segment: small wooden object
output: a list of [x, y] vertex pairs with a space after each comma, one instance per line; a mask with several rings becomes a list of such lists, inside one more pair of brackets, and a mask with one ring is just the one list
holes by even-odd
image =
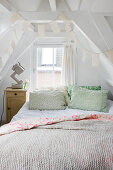
[[6, 108], [6, 122], [9, 123], [14, 115], [17, 113], [26, 101], [27, 91], [23, 89], [18, 89], [6, 88], [5, 92]]

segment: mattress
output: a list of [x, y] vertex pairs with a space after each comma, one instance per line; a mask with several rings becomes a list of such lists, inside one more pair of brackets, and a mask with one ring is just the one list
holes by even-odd
[[[87, 111], [76, 109], [71, 109], [67, 107], [65, 110], [42, 110], [44, 111], [36, 110], [29, 110], [29, 102], [26, 102], [16, 115], [12, 118], [11, 122], [18, 121], [18, 120], [31, 118], [40, 117], [44, 118], [45, 117], [49, 117], [47, 118], [51, 117], [53, 118], [57, 116], [58, 117], [66, 116], [70, 115], [70, 116], [76, 113], [76, 115], [79, 115], [84, 114], [89, 115], [89, 113], [92, 114], [106, 114], [102, 112], [92, 111]], [[109, 100], [108, 99], [108, 103], [109, 113], [112, 114], [113, 114], [113, 101]]]

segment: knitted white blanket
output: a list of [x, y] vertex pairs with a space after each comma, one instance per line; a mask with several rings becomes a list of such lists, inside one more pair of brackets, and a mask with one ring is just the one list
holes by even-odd
[[[64, 117], [65, 121], [62, 120], [56, 121], [58, 123], [52, 124], [56, 122], [48, 121], [52, 125], [40, 126], [37, 124], [38, 128], [36, 128], [29, 130], [22, 131], [18, 131], [11, 133], [11, 131], [16, 131], [11, 129], [9, 130], [10, 134], [0, 136], [0, 170], [112, 170], [113, 168], [113, 122], [112, 117], [96, 115], [92, 115], [88, 117], [91, 119], [85, 119], [82, 117], [80, 121], [72, 121], [73, 120], [75, 120], [75, 117], [71, 118]], [[15, 127], [15, 123], [6, 125], [0, 128], [1, 135], [3, 133], [3, 129], [5, 128], [4, 133], [8, 133], [7, 127]], [[24, 126], [19, 122], [21, 126], [20, 127], [28, 129], [28, 124], [30, 123], [29, 119], [28, 123], [24, 121]], [[29, 125], [33, 127], [33, 119], [31, 125]], [[66, 119], [68, 120], [72, 120], [67, 122]], [[36, 125], [36, 119], [35, 121], [35, 127]], [[46, 123], [41, 125], [48, 124]]]

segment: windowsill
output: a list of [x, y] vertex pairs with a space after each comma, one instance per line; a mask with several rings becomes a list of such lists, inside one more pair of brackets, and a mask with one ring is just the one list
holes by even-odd
[[55, 68], [51, 67], [46, 67], [48, 66], [44, 67], [39, 67], [38, 66], [37, 71], [46, 71], [44, 72], [49, 71], [56, 71], [61, 72], [61, 68], [59, 67], [53, 67]]

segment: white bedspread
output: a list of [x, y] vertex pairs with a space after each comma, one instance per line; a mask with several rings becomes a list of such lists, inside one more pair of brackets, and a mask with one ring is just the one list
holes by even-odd
[[[90, 111], [86, 111], [75, 109], [69, 109], [68, 107], [64, 110], [42, 110], [44, 111], [36, 110], [29, 110], [28, 107], [29, 103], [27, 103], [29, 102], [25, 103], [18, 113], [12, 118], [11, 122], [17, 121], [23, 119], [38, 117], [49, 117], [47, 118], [51, 117], [53, 118], [57, 116], [58, 117], [66, 116], [70, 115], [70, 116], [76, 113], [76, 116], [78, 113], [78, 115], [86, 113], [84, 114], [89, 115], [89, 113], [92, 114], [106, 114], [102, 112]], [[109, 113], [112, 114], [113, 114], [113, 101], [109, 100], [108, 99], [108, 103]]]
[[[113, 107], [113, 102], [110, 102], [109, 105], [110, 108], [109, 113], [90, 112], [77, 110], [73, 109], [69, 109], [57, 111], [44, 111], [28, 110], [28, 103], [26, 103], [18, 113], [12, 120], [13, 122], [0, 127], [0, 170], [73, 170], [113, 170]], [[14, 122], [15, 119], [18, 122]]]
[[[61, 121], [58, 117], [54, 120], [41, 118], [42, 119], [38, 119], [34, 118], [26, 120], [22, 120], [15, 122], [10, 123], [0, 127], [0, 134], [3, 136], [0, 136], [0, 170], [113, 170], [113, 115], [107, 114], [90, 115], [88, 116], [85, 114], [78, 116], [74, 115], [71, 117], [64, 117]], [[32, 127], [36, 127], [32, 129]]]

